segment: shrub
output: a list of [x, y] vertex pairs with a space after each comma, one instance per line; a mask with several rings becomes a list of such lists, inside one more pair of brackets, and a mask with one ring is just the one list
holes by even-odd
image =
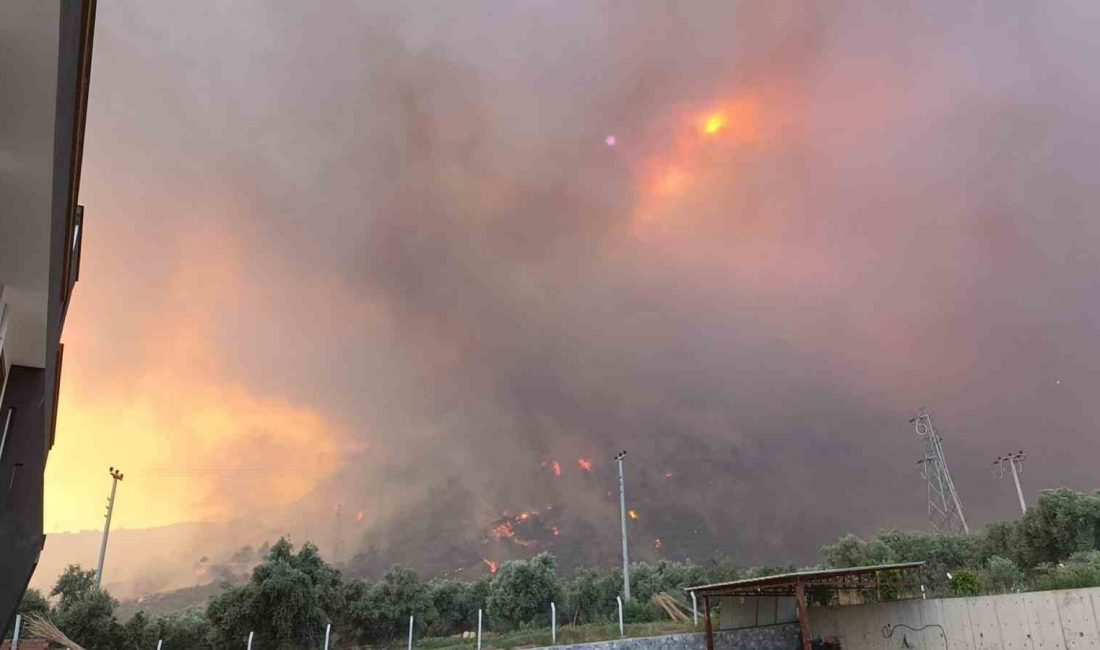
[[961, 597], [976, 596], [981, 593], [980, 585], [977, 576], [974, 572], [967, 569], [961, 569], [955, 573], [949, 582], [949, 590], [951, 595]]
[[987, 560], [985, 568], [981, 575], [983, 587], [987, 593], [1006, 593], [1022, 585], [1024, 578], [1023, 572], [1011, 559], [994, 555]]
[[1073, 554], [1065, 563], [1053, 566], [1048, 565], [1041, 568], [1040, 574], [1035, 581], [1035, 588], [1042, 590], [1082, 588], [1100, 587], [1100, 551], [1088, 551]]

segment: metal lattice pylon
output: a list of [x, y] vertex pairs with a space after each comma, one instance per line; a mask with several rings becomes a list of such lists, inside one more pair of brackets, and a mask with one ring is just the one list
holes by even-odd
[[930, 527], [933, 532], [969, 534], [969, 530], [963, 512], [962, 506], [949, 473], [943, 449], [942, 439], [933, 424], [931, 415], [927, 408], [922, 407], [910, 422], [914, 427], [917, 435], [925, 439], [927, 448], [924, 458], [918, 462], [923, 477], [927, 479], [928, 487], [928, 512]]

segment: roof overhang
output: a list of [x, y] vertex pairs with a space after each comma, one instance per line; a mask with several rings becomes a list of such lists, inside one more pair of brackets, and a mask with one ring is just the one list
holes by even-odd
[[805, 571], [691, 587], [686, 590], [702, 597], [731, 596], [794, 596], [799, 585], [807, 591], [867, 590], [882, 586], [884, 577], [888, 583], [894, 576], [903, 579], [918, 575], [925, 562], [908, 562], [869, 566]]

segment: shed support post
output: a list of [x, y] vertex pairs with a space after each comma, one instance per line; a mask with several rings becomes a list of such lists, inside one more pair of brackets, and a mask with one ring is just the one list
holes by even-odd
[[709, 596], [704, 595], [704, 614], [706, 638], [706, 650], [714, 650], [714, 646], [712, 622]]
[[795, 587], [799, 621], [802, 639], [802, 650], [812, 650], [811, 641], [811, 631], [805, 589], [802, 581], [797, 581]]

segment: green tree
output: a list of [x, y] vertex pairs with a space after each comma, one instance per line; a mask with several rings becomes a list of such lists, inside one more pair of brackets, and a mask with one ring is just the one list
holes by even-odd
[[466, 594], [472, 585], [454, 580], [432, 580], [428, 586], [429, 595], [436, 614], [435, 618], [426, 632], [432, 636], [446, 636], [470, 629], [471, 623], [476, 624], [476, 608], [471, 616]]
[[973, 571], [966, 569], [961, 569], [949, 580], [949, 590], [952, 596], [964, 597], [965, 596], [978, 596], [981, 592], [979, 581], [977, 576]]
[[[213, 648], [208, 632], [208, 623], [204, 614], [201, 610], [192, 609], [184, 612], [171, 614], [159, 617], [154, 621], [152, 626], [156, 631], [157, 640], [163, 640], [165, 648], [196, 649]], [[154, 644], [142, 646], [144, 648], [156, 648]]]
[[69, 598], [59, 605], [54, 614], [53, 619], [56, 625], [69, 637], [89, 650], [113, 650], [125, 646], [125, 631], [114, 616], [118, 603], [104, 590], [94, 590], [77, 598]]
[[125, 631], [114, 616], [118, 603], [104, 590], [95, 588], [95, 571], [84, 570], [78, 565], [69, 565], [59, 577], [49, 595], [58, 597], [58, 604], [51, 617], [55, 624], [68, 636], [90, 650], [113, 650], [125, 646]]
[[824, 546], [820, 549], [820, 554], [826, 567], [833, 568], [841, 568], [865, 566], [869, 566], [893, 562], [895, 554], [892, 548], [880, 539], [874, 538], [869, 543], [852, 534], [848, 534], [833, 544]]
[[529, 560], [515, 560], [503, 563], [492, 581], [488, 597], [487, 607], [493, 626], [502, 629], [514, 628], [522, 624], [548, 620], [551, 602], [563, 602], [563, 591], [557, 575], [555, 558], [547, 553], [542, 553]]
[[363, 643], [384, 644], [406, 633], [409, 616], [414, 616], [415, 629], [418, 634], [428, 629], [436, 619], [436, 613], [428, 587], [413, 570], [401, 566], [395, 566], [383, 576], [382, 580], [366, 588], [357, 599], [348, 606], [349, 621], [356, 630], [355, 634]]
[[309, 647], [323, 637], [325, 625], [341, 614], [344, 608], [342, 582], [339, 572], [325, 564], [314, 545], [306, 542], [296, 554], [291, 543], [283, 537], [271, 547], [262, 563], [254, 568], [249, 583], [231, 587], [211, 600], [206, 610], [215, 643], [236, 645], [252, 631], [261, 648], [294, 648]]
[[1087, 495], [1065, 488], [1041, 491], [1035, 506], [1030, 508], [1019, 524], [1019, 534], [1022, 542], [1024, 566], [1035, 566], [1042, 563], [1056, 563], [1078, 552], [1100, 549], [1100, 493]]
[[84, 570], [78, 565], [68, 565], [59, 577], [49, 595], [59, 597], [59, 607], [63, 607], [70, 602], [81, 599], [95, 591], [95, 572], [91, 570]]
[[594, 623], [608, 620], [616, 607], [615, 597], [620, 594], [622, 582], [621, 571], [603, 571], [592, 568], [585, 568], [577, 571], [572, 579], [565, 584], [566, 600], [566, 619], [576, 623]]

